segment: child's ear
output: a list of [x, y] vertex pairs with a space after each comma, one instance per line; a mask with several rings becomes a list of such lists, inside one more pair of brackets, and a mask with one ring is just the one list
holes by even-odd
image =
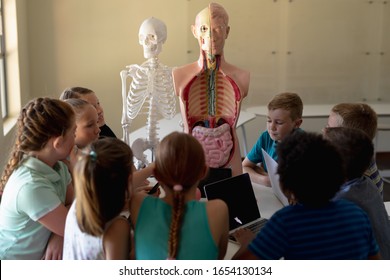
[[295, 128], [299, 128], [301, 125], [303, 121], [302, 118], [301, 119], [297, 119], [295, 122]]
[[63, 136], [57, 136], [59, 137], [55, 137], [53, 141], [53, 147], [56, 149], [62, 148], [61, 147], [64, 141]]

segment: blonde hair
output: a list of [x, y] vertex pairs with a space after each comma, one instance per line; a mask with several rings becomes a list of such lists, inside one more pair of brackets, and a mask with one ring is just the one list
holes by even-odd
[[61, 94], [59, 98], [60, 100], [64, 100], [74, 98], [78, 99], [82, 97], [83, 95], [87, 95], [93, 93], [94, 93], [94, 91], [90, 89], [82, 87], [69, 87], [71, 88], [66, 88]]
[[301, 99], [298, 94], [294, 93], [286, 92], [285, 93], [281, 93], [274, 96], [268, 104], [268, 110], [282, 109], [290, 112], [290, 116], [293, 121], [297, 120], [302, 118], [303, 108], [303, 103]]
[[64, 102], [65, 102], [72, 106], [72, 107], [76, 114], [76, 120], [79, 120], [81, 116], [85, 111], [85, 108], [89, 106], [94, 106], [82, 99], [72, 98], [69, 99], [65, 99]]
[[30, 152], [42, 150], [50, 139], [54, 137], [64, 136], [73, 126], [75, 121], [75, 114], [71, 106], [64, 102], [57, 99], [39, 97], [30, 101], [22, 108], [17, 121], [17, 128], [15, 138], [15, 143], [13, 147], [8, 161], [2, 175], [0, 182], [0, 195], [2, 195], [5, 186], [12, 173], [20, 164], [24, 154], [28, 154]]
[[99, 236], [103, 234], [106, 223], [108, 222], [121, 212], [125, 204], [126, 196], [129, 190], [128, 183], [129, 176], [132, 174], [132, 161], [133, 155], [129, 146], [119, 139], [113, 138], [103, 138], [93, 143], [87, 148], [82, 151], [82, 154], [76, 164], [73, 173], [76, 197], [76, 213], [78, 225], [82, 231], [94, 236]]
[[[159, 145], [156, 152], [155, 169], [155, 176], [164, 186], [173, 190], [174, 194], [171, 223], [168, 244], [168, 258], [176, 258], [180, 237], [180, 230], [183, 219], [184, 209], [184, 193], [198, 182], [204, 176], [206, 167], [204, 151], [198, 140], [191, 135], [185, 133], [173, 132], [164, 138]], [[182, 190], [175, 190], [174, 186], [181, 185]]]
[[377, 129], [377, 115], [375, 111], [368, 105], [364, 103], [339, 103], [332, 108], [331, 111], [340, 116], [341, 120], [341, 126], [346, 127], [358, 129], [363, 131], [369, 136], [372, 141], [376, 135]]

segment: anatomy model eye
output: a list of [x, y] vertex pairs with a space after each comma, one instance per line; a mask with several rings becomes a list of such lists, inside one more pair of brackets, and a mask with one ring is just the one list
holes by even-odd
[[208, 31], [208, 27], [204, 25], [203, 24], [200, 28], [200, 30], [203, 34], [204, 33]]

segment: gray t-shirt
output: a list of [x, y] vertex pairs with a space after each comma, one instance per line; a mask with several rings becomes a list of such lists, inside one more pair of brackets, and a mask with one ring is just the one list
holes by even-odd
[[382, 259], [390, 260], [390, 221], [382, 198], [375, 184], [367, 177], [363, 175], [363, 177], [349, 181], [342, 186], [340, 191], [336, 194], [335, 199], [346, 199], [355, 203], [365, 211], [369, 217], [371, 225], [372, 226], [375, 238], [379, 246]]

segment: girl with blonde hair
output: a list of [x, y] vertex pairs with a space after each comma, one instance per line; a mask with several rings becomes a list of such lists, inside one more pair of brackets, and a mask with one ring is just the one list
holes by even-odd
[[73, 172], [76, 196], [75, 201], [71, 207], [66, 221], [63, 259], [130, 259], [130, 225], [125, 217], [120, 214], [125, 207], [131, 191], [132, 169], [132, 161], [133, 155], [129, 146], [119, 139], [107, 137], [97, 140], [81, 151], [80, 155]]

